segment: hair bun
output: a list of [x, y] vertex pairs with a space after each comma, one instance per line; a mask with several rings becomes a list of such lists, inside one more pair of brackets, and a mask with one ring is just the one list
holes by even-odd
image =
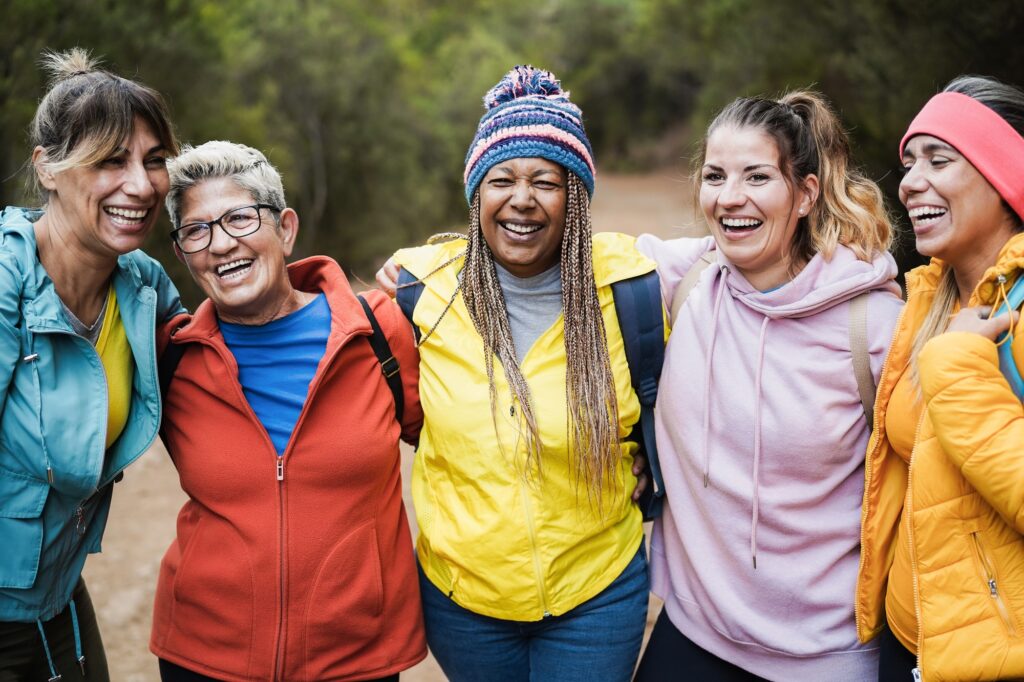
[[491, 110], [500, 105], [522, 97], [541, 97], [568, 101], [569, 93], [562, 90], [559, 80], [551, 72], [536, 68], [530, 65], [517, 65], [506, 74], [499, 83], [486, 93], [483, 99], [486, 110]]
[[73, 77], [98, 70], [100, 61], [92, 58], [88, 50], [80, 47], [75, 47], [65, 52], [59, 52], [51, 50], [44, 51], [40, 61], [44, 70], [49, 76], [51, 86]]

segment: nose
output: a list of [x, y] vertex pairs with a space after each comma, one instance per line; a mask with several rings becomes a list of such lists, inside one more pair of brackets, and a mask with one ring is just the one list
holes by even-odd
[[511, 206], [517, 210], [524, 211], [530, 208], [534, 201], [533, 191], [529, 182], [521, 181], [515, 183], [512, 188], [512, 193], [510, 201]]
[[223, 227], [219, 219], [218, 221], [211, 223], [211, 229], [209, 250], [213, 253], [226, 253], [232, 250], [236, 245], [238, 240], [227, 232]]
[[125, 175], [124, 190], [126, 194], [147, 201], [151, 201], [156, 192], [156, 188], [148, 170], [142, 161], [133, 161], [128, 163], [125, 169]]
[[905, 198], [911, 194], [923, 192], [927, 189], [927, 178], [923, 168], [923, 161], [915, 161], [907, 170], [902, 179], [899, 186], [899, 192], [901, 199]]
[[724, 183], [719, 194], [717, 203], [724, 208], [734, 208], [743, 205], [746, 201], [746, 196], [743, 187], [741, 183], [742, 179], [727, 179]]

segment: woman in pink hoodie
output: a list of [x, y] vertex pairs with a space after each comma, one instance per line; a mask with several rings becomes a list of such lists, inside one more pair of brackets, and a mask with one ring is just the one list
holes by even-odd
[[870, 427], [865, 417], [902, 302], [894, 279], [898, 267], [887, 252], [892, 230], [877, 186], [849, 166], [849, 144], [838, 119], [820, 94], [796, 91], [778, 100], [744, 97], [727, 106], [709, 126], [698, 168], [699, 199], [713, 237], [666, 241], [641, 236], [639, 248], [657, 261], [665, 299], [677, 303], [657, 404], [657, 433], [667, 500], [663, 516], [655, 523], [651, 555], [653, 590], [666, 602], [638, 671], [638, 680], [694, 679], [867, 680], [877, 675], [877, 649], [858, 643], [852, 605], [858, 562], [864, 454]]

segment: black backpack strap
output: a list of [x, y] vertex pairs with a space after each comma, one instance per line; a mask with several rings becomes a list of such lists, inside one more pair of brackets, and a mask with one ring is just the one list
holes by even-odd
[[665, 332], [661, 290], [657, 272], [653, 272], [617, 282], [612, 285], [614, 300], [632, 385], [640, 403], [640, 437], [636, 438], [636, 426], [631, 436], [638, 441], [645, 455], [651, 484], [638, 502], [646, 520], [660, 515], [664, 493], [664, 488], [655, 438], [654, 411], [660, 374], [664, 360]]
[[[162, 409], [166, 409], [167, 398], [170, 386], [188, 344], [175, 344], [172, 339], [166, 345], [163, 352], [159, 358], [157, 366]], [[167, 440], [164, 436], [164, 421], [162, 414], [159, 434], [166, 446]]]
[[421, 334], [419, 328], [413, 321], [413, 312], [418, 301], [424, 290], [425, 285], [414, 275], [402, 267], [399, 273], [396, 292], [396, 301], [404, 314], [412, 326], [417, 343], [419, 342]]
[[394, 397], [396, 419], [401, 426], [404, 412], [404, 395], [398, 360], [394, 357], [389, 344], [369, 304], [362, 295], [356, 295], [372, 328], [372, 332], [368, 340], [380, 364], [383, 375]]

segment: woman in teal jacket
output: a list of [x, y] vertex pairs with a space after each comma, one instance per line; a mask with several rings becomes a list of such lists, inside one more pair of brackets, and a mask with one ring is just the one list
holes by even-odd
[[155, 324], [183, 310], [174, 287], [158, 264], [137, 250], [154, 223], [168, 188], [166, 159], [177, 147], [162, 99], [154, 90], [98, 69], [83, 50], [45, 56], [54, 78], [31, 127], [33, 179], [46, 206], [42, 211], [8, 208], [0, 214], [0, 540], [0, 680], [108, 679], [101, 639], [81, 574], [87, 553], [98, 551], [110, 504], [112, 483], [156, 438], [160, 415], [154, 336]]

